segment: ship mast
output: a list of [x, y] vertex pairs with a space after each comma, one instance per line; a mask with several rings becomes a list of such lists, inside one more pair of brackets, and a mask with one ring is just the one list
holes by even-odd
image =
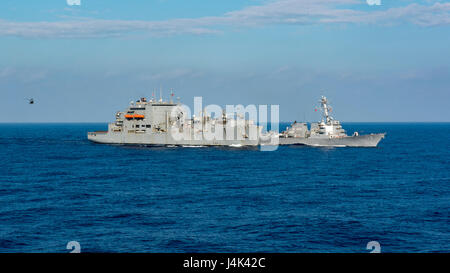
[[323, 115], [326, 121], [326, 123], [330, 123], [333, 118], [329, 115], [329, 112], [331, 112], [331, 108], [328, 104], [328, 101], [326, 97], [322, 95], [320, 103], [323, 110]]

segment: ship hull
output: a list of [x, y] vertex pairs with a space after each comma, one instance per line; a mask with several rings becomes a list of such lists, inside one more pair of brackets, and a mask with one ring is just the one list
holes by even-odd
[[92, 132], [88, 134], [88, 140], [96, 143], [107, 144], [120, 144], [143, 145], [151, 145], [170, 146], [170, 145], [179, 146], [234, 146], [238, 147], [243, 146], [255, 146], [259, 145], [259, 141], [246, 139], [238, 140], [210, 140], [200, 139], [180, 140], [176, 140], [171, 137], [170, 134], [132, 134], [126, 135], [119, 133], [114, 133]]
[[372, 134], [353, 136], [348, 136], [336, 138], [320, 137], [310, 137], [306, 138], [296, 137], [290, 137], [286, 138], [280, 137], [279, 141], [280, 145], [301, 145], [329, 147], [377, 147], [378, 143], [385, 137], [385, 133], [381, 133], [377, 134]]
[[[238, 147], [243, 146], [256, 146], [261, 143], [257, 140], [210, 140], [212, 141], [197, 139], [177, 141], [165, 134], [157, 135], [147, 134], [133, 135], [125, 137], [119, 133], [114, 133], [94, 132], [88, 134], [88, 138], [91, 142], [106, 144], [123, 144], [146, 145], [156, 145], [167, 146], [171, 145], [178, 146], [234, 146]], [[303, 145], [321, 147], [376, 147], [381, 140], [385, 136], [384, 132], [379, 134], [373, 134], [354, 136], [349, 136], [337, 138], [319, 137], [313, 137], [305, 138], [297, 137], [279, 138], [278, 145]]]

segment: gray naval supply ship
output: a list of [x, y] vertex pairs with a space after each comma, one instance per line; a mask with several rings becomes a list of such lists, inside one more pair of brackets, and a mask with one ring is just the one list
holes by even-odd
[[[94, 142], [112, 144], [135, 144], [150, 145], [195, 147], [200, 146], [229, 146], [233, 147], [250, 146], [256, 146], [260, 144], [262, 132], [262, 126], [258, 126], [251, 120], [229, 118], [224, 111], [221, 117], [213, 118], [204, 111], [201, 112], [199, 117], [193, 116], [192, 118], [188, 117], [181, 104], [170, 101], [163, 101], [162, 97], [159, 100], [142, 98], [135, 102], [131, 102], [130, 106], [123, 112], [117, 112], [115, 122], [109, 123], [107, 131], [88, 132], [88, 139]], [[219, 129], [221, 134], [214, 135]]]
[[[256, 124], [251, 120], [229, 118], [224, 110], [221, 117], [213, 118], [204, 111], [197, 117], [188, 118], [180, 103], [169, 101], [141, 98], [135, 102], [131, 102], [129, 107], [123, 112], [117, 112], [115, 122], [109, 123], [107, 131], [88, 132], [88, 139], [96, 143], [175, 146], [193, 147], [198, 146], [228, 146], [235, 147], [265, 145], [291, 145], [369, 147], [376, 147], [379, 142], [386, 135], [383, 133], [377, 134], [359, 135], [356, 131], [352, 136], [348, 136], [338, 121], [332, 118], [329, 114], [331, 109], [326, 98], [322, 96], [321, 105], [323, 116], [322, 122], [312, 123], [309, 130], [307, 124], [295, 122], [283, 132], [262, 132], [263, 127]], [[212, 131], [221, 133], [215, 136]]]

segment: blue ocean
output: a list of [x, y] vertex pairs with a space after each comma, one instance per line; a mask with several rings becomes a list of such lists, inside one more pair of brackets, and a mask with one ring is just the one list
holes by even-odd
[[82, 252], [370, 252], [365, 247], [370, 240], [379, 242], [382, 252], [450, 252], [450, 123], [342, 123], [350, 135], [355, 130], [360, 133], [383, 132], [388, 133], [377, 148], [326, 148], [284, 145], [271, 153], [249, 148], [172, 148], [91, 144], [86, 137], [87, 131], [106, 130], [106, 124], [0, 124], [0, 252], [70, 252], [65, 247], [70, 240], [79, 242]]

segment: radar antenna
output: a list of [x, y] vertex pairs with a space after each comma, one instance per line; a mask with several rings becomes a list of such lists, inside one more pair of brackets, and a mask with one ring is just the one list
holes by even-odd
[[329, 114], [331, 111], [331, 106], [328, 105], [328, 101], [326, 97], [324, 96], [322, 96], [320, 101], [322, 110], [323, 112], [323, 116], [325, 119], [326, 123], [330, 123], [333, 119]]

